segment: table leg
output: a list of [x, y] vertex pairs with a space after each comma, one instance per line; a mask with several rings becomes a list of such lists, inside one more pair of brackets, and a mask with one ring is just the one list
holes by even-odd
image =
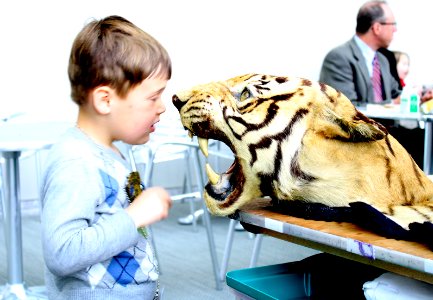
[[432, 173], [431, 166], [432, 146], [432, 132], [433, 122], [425, 122], [425, 133], [424, 144], [423, 171], [428, 175]]
[[19, 172], [18, 161], [20, 152], [11, 152], [9, 153], [4, 153], [6, 171], [4, 175], [4, 190], [5, 200], [4, 202], [6, 215], [4, 221], [5, 234], [7, 251], [8, 269], [8, 279], [10, 284], [22, 283], [23, 279], [22, 250], [21, 221], [21, 213], [19, 199]]
[[5, 169], [3, 181], [4, 186], [4, 209], [5, 213], [4, 220], [4, 225], [8, 266], [7, 265], [8, 283], [7, 287], [9, 290], [7, 293], [16, 295], [20, 299], [25, 298], [25, 291], [23, 285], [22, 241], [21, 218], [21, 212], [19, 198], [19, 165], [18, 167], [20, 152], [6, 152], [2, 154], [5, 160]]
[[8, 265], [7, 267], [8, 281], [6, 286], [0, 293], [0, 299], [28, 299], [32, 298], [31, 294], [35, 294], [35, 299], [44, 299], [44, 297], [37, 296], [38, 292], [26, 291], [23, 279], [23, 265], [22, 242], [21, 213], [21, 209], [19, 197], [20, 186], [19, 179], [19, 158], [21, 153], [18, 151], [4, 152], [3, 156], [5, 160], [5, 171], [3, 174], [4, 203], [4, 225], [6, 245], [6, 252]]

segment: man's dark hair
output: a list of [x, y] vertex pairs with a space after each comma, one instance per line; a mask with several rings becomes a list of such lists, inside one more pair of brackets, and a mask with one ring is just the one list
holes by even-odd
[[370, 1], [362, 5], [358, 12], [357, 18], [356, 33], [363, 34], [367, 32], [374, 23], [380, 21], [384, 21], [384, 11], [382, 7], [383, 4], [386, 4], [386, 1]]

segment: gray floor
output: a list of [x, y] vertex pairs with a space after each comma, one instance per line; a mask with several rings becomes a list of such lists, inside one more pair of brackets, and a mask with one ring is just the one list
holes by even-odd
[[[184, 203], [175, 203], [167, 219], [153, 226], [153, 230], [161, 269], [161, 285], [164, 290], [163, 299], [168, 300], [173, 299], [180, 300], [235, 299], [234, 293], [223, 283], [223, 290], [216, 290], [216, 284], [213, 274], [206, 233], [203, 223], [199, 222], [195, 232], [191, 226], [179, 225], [177, 221], [178, 217], [187, 215], [189, 211], [189, 205]], [[27, 286], [38, 286], [44, 284], [43, 274], [44, 264], [41, 253], [39, 213], [32, 205], [28, 205], [23, 209], [22, 224], [24, 279]], [[274, 264], [298, 260], [316, 253], [315, 251], [269, 237], [264, 237], [258, 261], [258, 266]], [[227, 271], [248, 267], [254, 241], [251, 235], [244, 231], [235, 232], [232, 252]], [[227, 218], [212, 217], [212, 222], [218, 258], [220, 265], [223, 254], [229, 222]], [[4, 231], [1, 222], [0, 237], [0, 286], [7, 282], [7, 264], [5, 250]]]

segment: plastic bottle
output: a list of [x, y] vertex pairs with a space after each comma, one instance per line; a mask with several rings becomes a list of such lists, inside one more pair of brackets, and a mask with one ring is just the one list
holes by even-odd
[[412, 92], [410, 94], [410, 111], [411, 113], [415, 113], [419, 112], [419, 105], [420, 105], [419, 101], [419, 97], [415, 90], [412, 89]]
[[405, 87], [402, 92], [402, 93], [400, 97], [400, 109], [401, 113], [418, 113], [419, 111], [420, 100], [416, 89], [414, 88], [409, 87]]
[[400, 96], [400, 112], [403, 113], [408, 113], [410, 110], [410, 93], [409, 93], [407, 88], [404, 88]]

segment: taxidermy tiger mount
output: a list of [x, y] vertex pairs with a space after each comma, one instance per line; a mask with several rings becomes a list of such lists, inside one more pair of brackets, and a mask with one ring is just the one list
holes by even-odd
[[227, 216], [233, 214], [245, 204], [261, 197], [268, 196], [272, 199], [273, 210], [308, 219], [352, 222], [386, 237], [418, 241], [428, 244], [433, 250], [433, 182], [429, 179], [395, 138], [389, 134], [384, 126], [365, 116], [355, 108], [348, 98], [330, 86], [304, 79], [256, 74], [248, 74], [225, 80], [196, 86], [173, 95], [173, 103], [179, 111], [182, 123], [191, 135], [197, 136], [203, 153], [207, 155], [207, 139], [214, 139], [225, 143], [234, 153], [235, 161], [226, 173], [217, 174], [207, 165], [207, 172], [210, 182], [205, 186], [204, 197], [210, 212], [216, 215]]

